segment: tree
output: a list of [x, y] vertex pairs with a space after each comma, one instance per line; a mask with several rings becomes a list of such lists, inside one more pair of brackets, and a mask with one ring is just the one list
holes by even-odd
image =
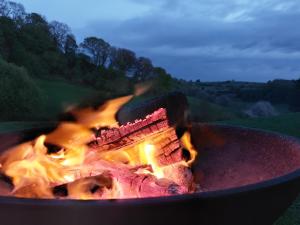
[[110, 45], [102, 39], [101, 38], [93, 37], [89, 37], [84, 39], [83, 43], [80, 44], [81, 49], [82, 47], [83, 52], [91, 56], [91, 61], [97, 66], [104, 66], [106, 63], [108, 59], [108, 57], [110, 53]]
[[22, 4], [10, 1], [10, 2], [7, 3], [8, 12], [8, 16], [14, 20], [17, 21], [23, 21], [25, 19], [26, 15], [24, 6]]
[[298, 111], [299, 113], [300, 109], [300, 100], [299, 102], [300, 96], [300, 79], [299, 79], [295, 81], [295, 85], [294, 90], [291, 90], [292, 94], [289, 100], [290, 106], [290, 110], [294, 111]]
[[0, 16], [8, 17], [9, 13], [9, 11], [8, 4], [6, 0], [0, 0]]
[[50, 33], [48, 24], [43, 17], [38, 14], [33, 13], [26, 16], [26, 20], [25, 24], [21, 27], [20, 32], [18, 32], [18, 38], [19, 40], [28, 52], [31, 52], [40, 56], [40, 55], [44, 54], [45, 51], [58, 51], [56, 44], [52, 37]]
[[15, 47], [16, 39], [16, 27], [14, 23], [10, 18], [6, 17], [0, 17], [0, 51], [2, 55], [5, 59], [9, 59], [9, 56], [10, 58], [14, 45]]
[[50, 32], [52, 35], [57, 44], [58, 47], [62, 50], [64, 50], [68, 35], [72, 35], [71, 32], [71, 30], [68, 25], [57, 21], [52, 21], [49, 26], [50, 30]]
[[66, 55], [68, 70], [67, 68], [66, 72], [68, 75], [68, 77], [70, 77], [73, 79], [77, 79], [81, 74], [79, 62], [77, 55], [77, 52], [78, 46], [76, 42], [75, 38], [72, 34], [68, 34], [70, 35], [67, 35], [64, 49], [65, 57]]
[[153, 66], [151, 60], [147, 58], [143, 57], [139, 57], [137, 61], [136, 62], [136, 67], [135, 78], [138, 80], [145, 80], [151, 77], [153, 70]]
[[300, 77], [299, 79], [295, 81], [296, 85], [296, 88], [300, 90]]
[[24, 68], [19, 67], [14, 64], [8, 63], [0, 59], [0, 119], [5, 120], [24, 120], [32, 118], [41, 113], [43, 105], [44, 99], [42, 91], [39, 88], [34, 82], [34, 80], [29, 76]]
[[155, 95], [165, 93], [171, 91], [173, 86], [173, 80], [171, 76], [172, 75], [167, 74], [167, 73], [164, 68], [158, 67], [154, 67], [152, 70], [153, 77], [151, 77], [152, 87], [149, 92]]
[[116, 48], [112, 48], [110, 54], [110, 67], [114, 69], [116, 69], [126, 73], [133, 69], [136, 61], [136, 57], [134, 52], [130, 50], [126, 49], [121, 49], [123, 48], [118, 49]]
[[45, 18], [46, 17], [44, 17], [37, 13], [29, 13], [31, 14], [27, 14], [25, 18], [25, 23], [28, 24], [39, 26], [43, 26], [47, 27], [48, 30], [48, 24]]
[[65, 54], [75, 56], [78, 46], [76, 42], [75, 36], [72, 34], [68, 34], [66, 37], [66, 39], [64, 49]]

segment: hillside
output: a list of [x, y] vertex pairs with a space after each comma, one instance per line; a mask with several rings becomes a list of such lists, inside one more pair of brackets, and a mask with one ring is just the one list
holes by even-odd
[[40, 88], [46, 95], [46, 101], [47, 103], [45, 107], [45, 116], [49, 118], [55, 118], [58, 114], [62, 112], [69, 107], [74, 106], [80, 103], [85, 100], [98, 95], [98, 92], [94, 89], [82, 86], [71, 84], [61, 80], [53, 81], [39, 79], [35, 79], [36, 83]]

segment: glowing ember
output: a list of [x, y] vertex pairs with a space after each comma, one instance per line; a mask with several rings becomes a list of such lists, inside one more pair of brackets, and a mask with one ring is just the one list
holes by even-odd
[[[186, 132], [179, 140], [173, 127], [168, 126], [166, 110], [161, 108], [144, 118], [120, 127], [115, 119], [115, 115], [122, 105], [130, 100], [133, 96], [127, 96], [109, 101], [97, 110], [91, 108], [73, 111], [74, 115], [77, 119], [77, 123], [61, 123], [56, 130], [49, 134], [39, 136], [34, 140], [20, 145], [6, 151], [0, 158], [1, 172], [12, 179], [14, 187], [12, 194], [19, 197], [42, 198], [96, 199], [127, 198], [164, 196], [193, 192], [195, 187], [192, 174], [189, 168], [195, 159], [197, 153], [191, 143], [190, 133]], [[183, 148], [187, 149], [190, 154], [189, 160], [183, 157]], [[93, 133], [91, 128], [98, 131]]]

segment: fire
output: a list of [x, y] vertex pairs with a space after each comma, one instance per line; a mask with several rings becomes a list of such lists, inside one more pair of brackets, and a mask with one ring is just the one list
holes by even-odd
[[32, 196], [30, 193], [26, 193], [26, 189], [31, 186], [32, 186], [35, 191], [33, 196], [43, 197], [51, 197], [49, 185], [54, 182], [64, 182], [67, 173], [57, 160], [52, 160], [47, 154], [47, 150], [44, 143], [46, 136], [42, 135], [35, 140], [34, 143], [25, 143], [10, 151], [3, 155], [4, 159], [1, 161], [4, 161], [2, 169], [8, 177], [12, 177], [14, 188], [13, 192], [15, 192], [17, 196]]
[[87, 127], [91, 128], [96, 127], [94, 128], [105, 127], [118, 126], [118, 124], [115, 118], [115, 115], [118, 110], [125, 104], [132, 99], [133, 95], [129, 95], [129, 96], [122, 97], [111, 100], [108, 101], [99, 108], [95, 110], [91, 108], [87, 108], [78, 110], [75, 110], [71, 113], [73, 113], [79, 123]]
[[195, 160], [197, 156], [197, 151], [192, 144], [191, 140], [191, 136], [190, 132], [185, 132], [183, 136], [181, 138], [182, 143], [185, 148], [189, 151], [190, 155], [191, 156], [189, 161], [186, 163], [189, 165], [191, 165]]
[[152, 166], [153, 174], [158, 178], [163, 178], [164, 176], [163, 169], [157, 163], [154, 157], [155, 153], [155, 146], [151, 144], [149, 144], [145, 143], [147, 144], [142, 144], [140, 147], [140, 153], [144, 159], [145, 164], [150, 165]]
[[[35, 140], [21, 144], [5, 152], [0, 158], [1, 172], [12, 179], [14, 187], [12, 194], [19, 197], [42, 198], [100, 199], [150, 197], [186, 193], [193, 191], [193, 177], [189, 169], [196, 157], [197, 152], [191, 143], [191, 136], [187, 131], [179, 141], [174, 129], [168, 125], [165, 109], [159, 109], [145, 118], [120, 127], [115, 118], [117, 112], [121, 106], [130, 100], [132, 95], [107, 101], [103, 106], [96, 110], [89, 108], [72, 111], [78, 121], [75, 123], [63, 122], [51, 133], [39, 136]], [[191, 156], [187, 162], [182, 156], [182, 147], [189, 151]], [[100, 131], [95, 133], [92, 129]]]

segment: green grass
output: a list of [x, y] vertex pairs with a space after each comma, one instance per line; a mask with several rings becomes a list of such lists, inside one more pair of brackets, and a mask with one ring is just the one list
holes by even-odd
[[[221, 123], [227, 124], [246, 126], [248, 127], [257, 128], [278, 132], [294, 136], [300, 138], [300, 113], [289, 113], [289, 114], [268, 118], [243, 119], [234, 120], [230, 121], [225, 121]], [[295, 202], [285, 213], [274, 225], [300, 225], [300, 195]]]
[[235, 125], [239, 125], [248, 127], [257, 128], [279, 132], [293, 136], [298, 137], [300, 137], [300, 113], [288, 113], [290, 114], [286, 114], [274, 117], [262, 118], [243, 119], [239, 119], [228, 121], [223, 121], [220, 123]]
[[77, 85], [72, 84], [59, 80], [50, 80], [35, 79], [36, 84], [42, 89], [46, 96], [45, 103], [45, 108], [43, 111], [43, 115], [37, 117], [38, 119], [43, 118], [47, 120], [43, 122], [37, 121], [27, 122], [21, 121], [9, 121], [0, 123], [0, 133], [20, 130], [28, 128], [43, 127], [49, 125], [49, 121], [55, 121], [58, 115], [64, 111], [69, 107], [81, 102], [93, 96], [97, 96], [98, 92], [93, 89]]
[[90, 89], [86, 87], [75, 85], [61, 81], [36, 80], [37, 85], [43, 90], [46, 95], [46, 103], [45, 116], [48, 118], [54, 118], [58, 114], [64, 111], [69, 107], [73, 106], [78, 103], [97, 94], [98, 93], [94, 89]]
[[226, 107], [223, 107], [219, 105], [210, 102], [206, 100], [204, 100], [197, 98], [192, 97], [188, 97], [188, 101], [191, 113], [191, 115], [193, 120], [199, 122], [209, 122], [223, 120], [231, 120], [237, 118], [238, 118], [237, 113], [232, 110]]

